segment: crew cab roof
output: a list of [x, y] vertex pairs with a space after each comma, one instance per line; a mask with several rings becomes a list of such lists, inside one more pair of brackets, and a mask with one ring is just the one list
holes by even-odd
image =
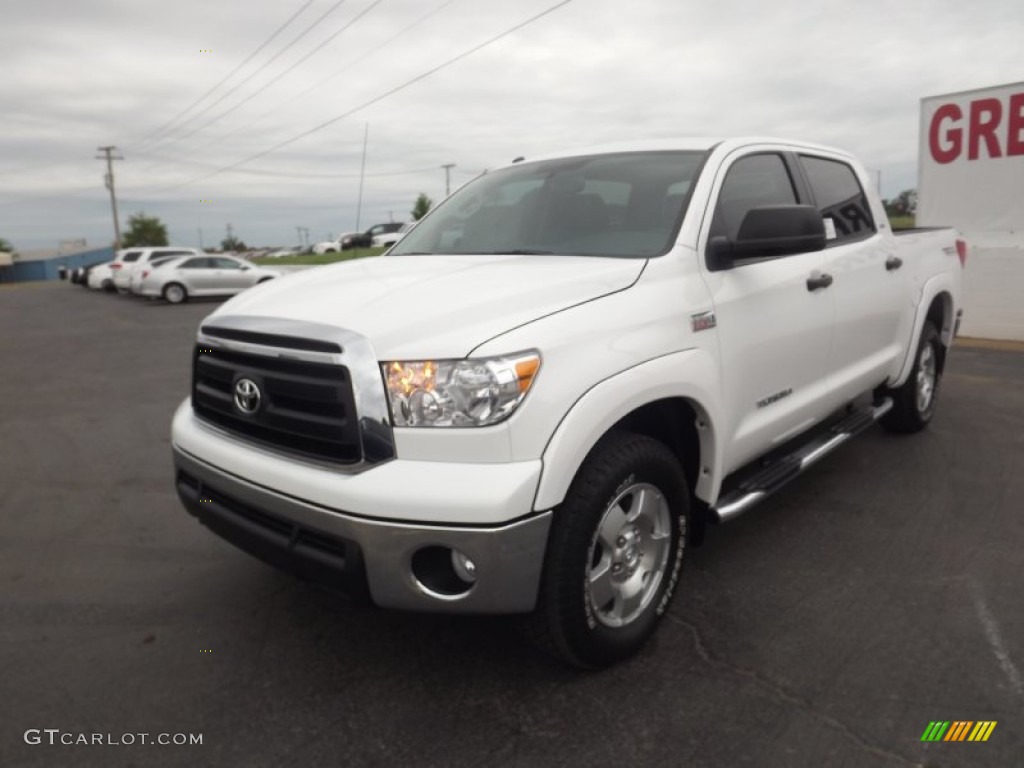
[[[518, 162], [530, 162], [599, 154], [628, 152], [677, 151], [708, 151], [717, 147], [729, 152], [747, 146], [766, 144], [775, 145], [783, 145], [798, 149], [826, 152], [831, 154], [852, 157], [848, 152], [832, 147], [797, 140], [774, 137], [749, 136], [745, 137], [681, 137], [630, 141], [591, 146], [560, 152], [554, 152], [534, 157], [526, 157]], [[508, 163], [505, 167], [519, 163]]]

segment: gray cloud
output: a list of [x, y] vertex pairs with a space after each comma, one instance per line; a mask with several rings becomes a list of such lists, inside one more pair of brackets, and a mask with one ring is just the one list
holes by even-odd
[[[258, 8], [242, 0], [178, 0], [172, 4], [122, 0], [38, 0], [5, 7], [0, 37], [5, 76], [0, 82], [0, 204], [0, 235], [27, 249], [82, 235], [92, 243], [109, 243], [111, 227], [95, 146], [116, 143], [126, 157], [116, 168], [123, 220], [139, 209], [163, 218], [176, 242], [196, 243], [200, 226], [207, 245], [221, 239], [227, 222], [249, 243], [293, 244], [297, 225], [308, 226], [314, 239], [354, 227], [364, 123], [371, 126], [361, 224], [407, 215], [417, 193], [444, 195], [442, 163], [457, 162], [452, 182], [463, 183], [475, 172], [521, 156], [624, 139], [686, 135], [776, 134], [842, 146], [860, 155], [868, 167], [881, 173], [885, 195], [915, 184], [920, 97], [1024, 79], [1016, 51], [1024, 26], [1018, 0], [865, 2], [744, 1], [576, 0], [535, 24], [358, 113], [237, 170], [188, 183], [312, 128], [399, 85], [550, 6], [555, 0], [454, 0], [394, 42], [386, 41], [442, 4], [442, 0], [385, 0], [312, 57], [244, 105], [196, 134], [165, 144], [141, 141], [226, 75], [302, 4], [302, 0]], [[307, 36], [215, 108], [166, 137], [182, 136], [229, 108], [284, 71], [370, 5], [371, 0], [348, 0]], [[334, 3], [317, 0], [229, 84], [242, 80]]]

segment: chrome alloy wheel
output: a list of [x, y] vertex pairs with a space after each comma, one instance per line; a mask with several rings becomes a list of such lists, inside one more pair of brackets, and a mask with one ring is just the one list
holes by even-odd
[[926, 344], [921, 351], [916, 379], [916, 394], [917, 406], [919, 413], [926, 413], [931, 405], [935, 393], [936, 375], [936, 360], [933, 344]]
[[630, 624], [646, 609], [656, 594], [665, 575], [671, 544], [671, 513], [666, 499], [656, 487], [647, 483], [636, 483], [619, 492], [603, 513], [590, 546], [586, 589], [592, 613], [599, 622], [610, 627], [622, 627]]

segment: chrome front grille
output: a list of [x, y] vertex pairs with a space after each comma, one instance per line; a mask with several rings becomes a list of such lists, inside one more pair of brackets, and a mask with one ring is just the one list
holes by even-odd
[[202, 328], [193, 355], [192, 404], [195, 414], [202, 420], [253, 443], [306, 458], [329, 462], [356, 471], [394, 457], [394, 446], [383, 383], [375, 355], [366, 339], [341, 329], [267, 318], [221, 317]]

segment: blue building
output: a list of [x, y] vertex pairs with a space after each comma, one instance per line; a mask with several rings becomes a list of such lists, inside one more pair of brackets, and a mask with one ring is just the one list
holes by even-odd
[[69, 271], [79, 267], [86, 267], [110, 261], [114, 258], [113, 247], [98, 248], [65, 253], [54, 250], [21, 252], [11, 267], [4, 270], [3, 279], [8, 280], [12, 276], [14, 281], [55, 280], [59, 279], [60, 268], [64, 267]]

